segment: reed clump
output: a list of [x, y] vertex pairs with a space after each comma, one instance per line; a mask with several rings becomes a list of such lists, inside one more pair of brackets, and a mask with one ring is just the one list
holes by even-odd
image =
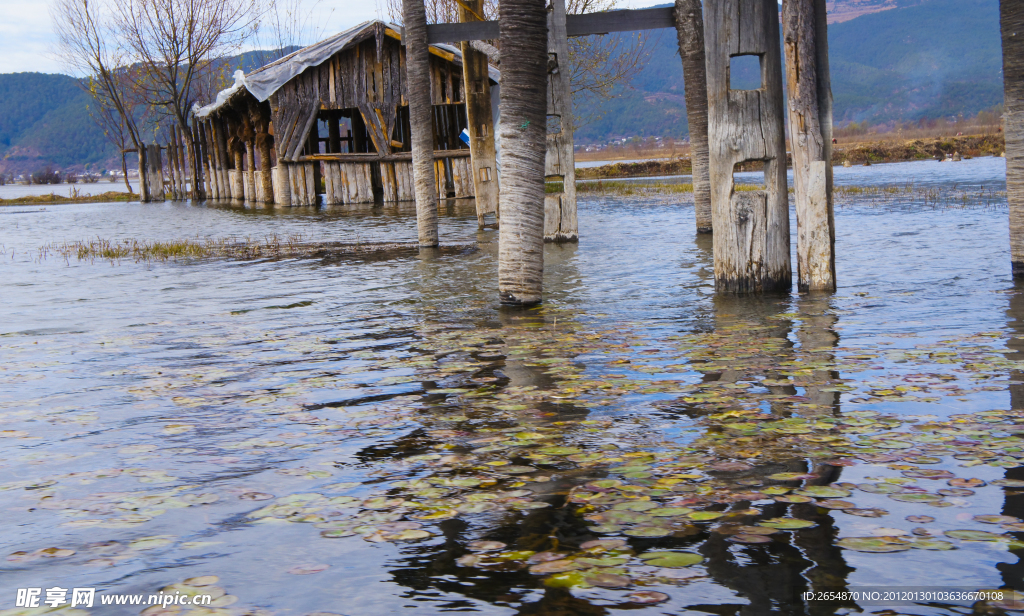
[[[271, 235], [258, 239], [250, 237], [200, 238], [169, 241], [130, 239], [111, 240], [102, 238], [52, 243], [38, 248], [38, 258], [60, 257], [67, 262], [73, 260], [86, 261], [105, 260], [113, 262], [128, 260], [139, 262], [219, 258], [242, 260], [301, 258], [323, 258], [353, 256], [370, 256], [384, 258], [401, 256], [418, 250], [417, 243], [373, 242], [338, 242], [312, 241], [300, 235], [286, 236]], [[442, 254], [453, 254], [472, 249], [472, 244], [447, 244], [440, 247]]]

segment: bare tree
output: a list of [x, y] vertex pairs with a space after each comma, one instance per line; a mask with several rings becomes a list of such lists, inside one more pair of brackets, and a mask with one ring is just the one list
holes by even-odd
[[323, 0], [316, 0], [306, 9], [303, 0], [268, 0], [269, 4], [255, 41], [261, 49], [257, 53], [258, 62], [265, 65], [289, 54], [294, 47], [304, 47], [323, 39], [333, 11], [333, 7], [325, 14], [319, 10]]
[[[137, 85], [142, 80], [128, 65], [129, 52], [118, 44], [105, 6], [97, 3], [90, 4], [88, 0], [54, 0], [50, 8], [53, 25], [58, 41], [56, 55], [69, 71], [87, 77], [82, 83], [92, 95], [95, 106], [92, 115], [110, 141], [119, 149], [127, 188], [131, 191], [126, 172], [125, 153], [133, 148], [138, 153], [141, 169], [145, 164], [145, 150], [137, 112], [141, 104], [140, 91]], [[140, 195], [147, 194], [144, 175], [140, 172]]]
[[[188, 164], [193, 178], [198, 178], [200, 171], [194, 153], [194, 146], [189, 122], [192, 106], [197, 101], [212, 97], [213, 92], [205, 89], [215, 83], [212, 73], [216, 68], [216, 59], [235, 53], [257, 32], [259, 21], [267, 8], [263, 0], [112, 0], [116, 33], [131, 52], [133, 61], [141, 66], [147, 77], [139, 83], [147, 101], [180, 127], [185, 141]], [[192, 199], [201, 199], [198, 182], [192, 181]]]

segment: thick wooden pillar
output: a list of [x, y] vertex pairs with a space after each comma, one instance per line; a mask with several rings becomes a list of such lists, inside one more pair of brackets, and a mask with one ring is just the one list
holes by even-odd
[[832, 99], [829, 75], [826, 6], [825, 0], [783, 0], [782, 12], [788, 96], [789, 129], [793, 163], [797, 230], [797, 257], [798, 287], [800, 291], [834, 291], [836, 287], [834, 246], [835, 240], [831, 155], [832, 115]]
[[247, 131], [247, 136], [251, 137], [244, 142], [246, 159], [245, 161], [246, 167], [244, 175], [244, 189], [245, 199], [252, 202], [256, 202], [255, 179], [255, 160], [254, 133]]
[[[791, 288], [791, 274], [785, 142], [783, 128], [783, 100], [777, 0], [707, 0], [704, 5], [705, 35], [709, 105], [710, 176], [713, 217], [716, 291], [733, 293], [787, 291]], [[730, 64], [735, 56], [754, 56], [760, 65], [760, 87], [752, 90], [730, 88]], [[764, 161], [764, 190], [736, 192], [733, 173], [736, 166], [746, 161]]]
[[[464, 88], [471, 157], [476, 210], [479, 226], [483, 227], [485, 214], [497, 212], [499, 189], [497, 169], [490, 82], [488, 70], [488, 59], [485, 54], [472, 48], [469, 42], [462, 42]], [[477, 21], [479, 16], [483, 16], [483, 0], [469, 0], [464, 4], [459, 4], [459, 17], [461, 22]]]
[[578, 231], [573, 142], [573, 118], [569, 71], [565, 0], [552, 0], [548, 25], [547, 128], [547, 151], [545, 163], [545, 180], [561, 190], [545, 193], [545, 210], [544, 241], [549, 242], [578, 241]]
[[430, 68], [426, 26], [426, 16], [423, 0], [403, 0], [403, 15], [405, 23], [403, 42], [406, 47], [406, 77], [408, 96], [413, 167], [419, 245], [423, 247], [437, 246], [439, 242], [437, 214], [437, 186], [434, 174], [433, 154], [434, 148]]
[[1001, 0], [1000, 9], [1003, 61], [1004, 91], [1004, 118], [1007, 196], [1009, 205], [1010, 246], [1013, 278], [1024, 279], [1024, 4], [1018, 0]]

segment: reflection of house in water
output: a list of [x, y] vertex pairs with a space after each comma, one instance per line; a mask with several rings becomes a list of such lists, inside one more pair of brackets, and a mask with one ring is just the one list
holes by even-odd
[[[287, 205], [315, 205], [320, 194], [324, 204], [337, 204], [404, 201], [414, 198], [405, 56], [398, 27], [374, 20], [355, 27], [244, 75], [236, 73], [236, 84], [218, 94], [217, 101], [194, 111], [205, 135], [208, 196]], [[483, 156], [476, 174], [469, 148], [458, 136], [468, 126], [462, 54], [456, 47], [432, 44], [430, 58], [435, 168], [439, 197], [468, 197], [479, 193], [480, 184], [497, 181], [497, 174]], [[485, 83], [469, 82], [474, 92], [497, 97], [498, 72], [491, 67]], [[493, 117], [476, 119], [493, 144]], [[477, 203], [478, 214], [494, 212], [494, 203]]]

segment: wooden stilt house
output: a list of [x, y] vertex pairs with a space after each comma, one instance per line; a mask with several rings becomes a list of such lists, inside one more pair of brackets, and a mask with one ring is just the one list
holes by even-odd
[[[313, 205], [320, 201], [326, 205], [410, 200], [414, 199], [405, 58], [399, 27], [379, 21], [361, 24], [244, 75], [236, 72], [236, 84], [218, 94], [216, 102], [193, 110], [198, 122], [204, 128], [211, 156], [205, 166], [213, 187], [223, 186], [214, 197], [254, 200], [289, 205]], [[474, 167], [470, 148], [459, 137], [468, 126], [462, 55], [457, 47], [431, 44], [431, 98], [433, 102], [435, 166], [439, 198], [470, 197], [483, 192], [496, 195], [497, 190], [476, 190], [482, 182], [497, 182], [496, 169]], [[487, 78], [492, 100], [497, 101], [499, 72], [490, 67]], [[497, 103], [490, 116], [474, 120], [493, 135]], [[478, 215], [495, 211], [495, 203], [477, 203]]]

